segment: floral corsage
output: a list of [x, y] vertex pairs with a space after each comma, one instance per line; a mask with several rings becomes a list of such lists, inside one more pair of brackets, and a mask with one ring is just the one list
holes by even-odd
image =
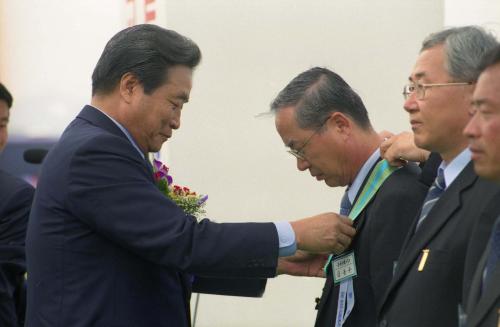
[[208, 195], [199, 195], [188, 188], [174, 185], [172, 176], [168, 174], [169, 168], [160, 161], [155, 159], [153, 160], [154, 174], [154, 178], [160, 191], [175, 203], [187, 214], [194, 216], [198, 219], [206, 213], [204, 207], [208, 198]]

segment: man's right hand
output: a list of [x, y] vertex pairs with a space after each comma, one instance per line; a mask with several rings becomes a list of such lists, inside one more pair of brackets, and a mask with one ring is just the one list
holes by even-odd
[[352, 222], [349, 218], [333, 213], [326, 213], [292, 222], [290, 222], [295, 233], [297, 248], [305, 251], [319, 253], [341, 253], [350, 245], [352, 238], [355, 234], [355, 230], [352, 226]]

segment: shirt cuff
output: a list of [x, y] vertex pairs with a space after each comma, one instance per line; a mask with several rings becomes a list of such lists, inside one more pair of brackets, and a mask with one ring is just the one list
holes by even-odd
[[295, 238], [295, 234], [292, 227], [290, 223], [286, 221], [280, 221], [278, 222], [273, 222], [277, 230], [279, 241], [279, 257], [290, 256], [295, 254], [297, 247]]

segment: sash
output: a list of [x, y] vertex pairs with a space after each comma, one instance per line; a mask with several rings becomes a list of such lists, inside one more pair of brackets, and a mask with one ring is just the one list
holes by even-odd
[[[381, 186], [392, 173], [399, 168], [390, 166], [386, 160], [381, 160], [376, 164], [356, 201], [351, 210], [348, 217], [354, 222], [360, 214], [375, 195]], [[337, 310], [335, 325], [337, 327], [341, 327], [347, 319], [354, 306], [354, 301], [355, 303], [352, 278], [350, 278], [341, 282]], [[334, 255], [331, 253], [323, 269], [326, 275], [328, 274], [328, 268], [332, 262]]]

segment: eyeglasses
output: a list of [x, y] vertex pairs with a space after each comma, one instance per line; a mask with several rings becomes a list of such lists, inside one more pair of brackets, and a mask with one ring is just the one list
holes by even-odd
[[306, 160], [305, 156], [304, 151], [306, 147], [314, 136], [320, 131], [328, 119], [329, 117], [311, 134], [300, 148], [296, 150], [291, 148], [286, 151], [291, 154], [297, 158], [298, 159], [302, 160]]
[[418, 100], [423, 100], [425, 97], [425, 92], [427, 88], [437, 87], [452, 86], [459, 86], [470, 85], [473, 83], [471, 82], [452, 82], [448, 83], [437, 83], [433, 84], [415, 83], [411, 83], [404, 86], [403, 93], [404, 99], [406, 100], [412, 95], [410, 94], [416, 93], [416, 95]]

